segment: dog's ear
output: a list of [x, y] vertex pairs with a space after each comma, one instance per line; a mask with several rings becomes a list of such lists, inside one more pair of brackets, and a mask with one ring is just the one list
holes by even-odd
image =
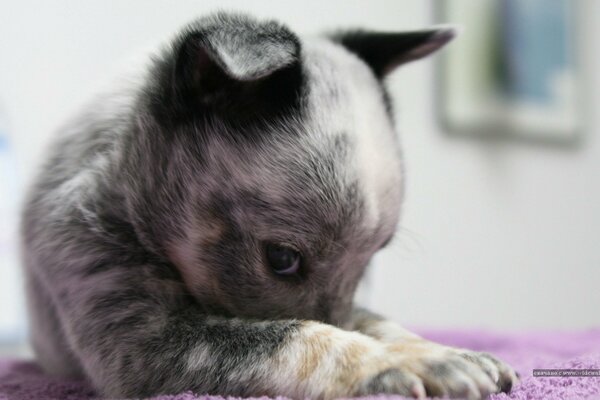
[[273, 21], [260, 22], [248, 16], [228, 13], [219, 13], [214, 15], [196, 20], [183, 29], [172, 43], [158, 70], [163, 95], [170, 97], [169, 105], [184, 104], [198, 112], [198, 107], [206, 106], [214, 110], [235, 107], [239, 109], [273, 106], [277, 103], [281, 104], [295, 93], [299, 84], [300, 43], [297, 37], [285, 27]]
[[374, 32], [361, 30], [343, 31], [332, 34], [330, 38], [346, 47], [350, 51], [354, 53], [370, 66], [378, 78], [382, 78], [399, 66], [408, 62], [420, 59], [436, 51], [453, 39], [456, 35], [456, 29], [448, 27], [420, 31], [391, 33], [387, 32]]

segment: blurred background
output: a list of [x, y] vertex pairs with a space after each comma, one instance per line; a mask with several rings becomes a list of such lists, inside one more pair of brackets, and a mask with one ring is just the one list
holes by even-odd
[[597, 133], [600, 129], [600, 42], [600, 2], [593, 0], [454, 0], [450, 2], [415, 0], [365, 0], [361, 1], [203, 0], [56, 1], [0, 0], [0, 354], [27, 353], [25, 310], [18, 253], [17, 229], [19, 203], [53, 132], [115, 67], [139, 49], [161, 41], [195, 16], [218, 9], [244, 10], [260, 17], [275, 17], [299, 32], [314, 33], [337, 27], [361, 27], [392, 31], [422, 28], [440, 22], [460, 23], [464, 29], [459, 39], [434, 58], [404, 66], [386, 80], [392, 95], [407, 168], [407, 190], [403, 217], [394, 243], [375, 257], [361, 299], [377, 311], [410, 327], [455, 327], [512, 330], [541, 329], [582, 329], [600, 325], [600, 140]]

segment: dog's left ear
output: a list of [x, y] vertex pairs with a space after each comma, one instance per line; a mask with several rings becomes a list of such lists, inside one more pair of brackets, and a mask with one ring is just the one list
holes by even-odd
[[399, 66], [408, 62], [420, 59], [427, 56], [441, 48], [456, 36], [456, 29], [449, 27], [444, 27], [421, 31], [392, 33], [384, 32], [374, 32], [359, 30], [338, 32], [329, 36], [333, 41], [341, 44], [354, 53], [370, 66], [378, 78], [382, 78]]

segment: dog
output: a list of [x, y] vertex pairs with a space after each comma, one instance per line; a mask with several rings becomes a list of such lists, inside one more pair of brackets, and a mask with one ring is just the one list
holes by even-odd
[[445, 396], [478, 399], [510, 388], [518, 380], [512, 368], [490, 355], [432, 343], [371, 312], [353, 305], [353, 294], [373, 254], [388, 243], [396, 229], [403, 197], [402, 159], [383, 79], [396, 67], [431, 54], [455, 37], [453, 29], [439, 28], [413, 32], [386, 33], [357, 30], [341, 31], [313, 38], [301, 38], [277, 21], [260, 21], [242, 14], [218, 13], [190, 22], [123, 85], [99, 95], [59, 132], [43, 168], [28, 195], [21, 221], [32, 344], [38, 361], [49, 374], [88, 379], [102, 396], [139, 397], [187, 391], [235, 396], [281, 396], [327, 400], [342, 397], [387, 393], [416, 397]]

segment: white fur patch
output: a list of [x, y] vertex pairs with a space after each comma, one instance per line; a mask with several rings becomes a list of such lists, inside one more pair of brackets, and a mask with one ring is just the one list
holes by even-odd
[[375, 229], [381, 221], [383, 209], [398, 209], [402, 192], [400, 156], [393, 126], [386, 112], [382, 91], [375, 77], [366, 64], [342, 47], [325, 40], [313, 39], [305, 41], [304, 61], [310, 77], [310, 91], [309, 108], [312, 124], [318, 126], [320, 134], [335, 134], [344, 133], [355, 142], [355, 171], [365, 199], [368, 217], [365, 222], [367, 228]]

